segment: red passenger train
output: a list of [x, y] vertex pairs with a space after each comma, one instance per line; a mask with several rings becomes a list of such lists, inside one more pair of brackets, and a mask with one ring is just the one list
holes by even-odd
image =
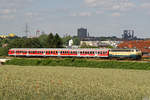
[[60, 49], [56, 48], [13, 48], [9, 50], [8, 53], [9, 56], [17, 56], [32, 57], [53, 57], [51, 56], [56, 57], [109, 57], [109, 49], [74, 49], [60, 48], [62, 49], [58, 48]]

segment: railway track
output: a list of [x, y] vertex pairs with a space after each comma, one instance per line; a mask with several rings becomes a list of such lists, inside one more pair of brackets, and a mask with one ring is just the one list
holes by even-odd
[[8, 57], [10, 56], [6, 57], [6, 59], [10, 59], [10, 60], [15, 58], [22, 59], [59, 59], [57, 60], [62, 59], [72, 59], [76, 60], [77, 59], [81, 59], [89, 61], [93, 60], [94, 61], [113, 61], [126, 62], [150, 62], [150, 59], [145, 59], [143, 58], [139, 60], [129, 59], [118, 59], [112, 58], [114, 59], [102, 58], [75, 58], [71, 57], [73, 58], [68, 57], [62, 58], [64, 57]]

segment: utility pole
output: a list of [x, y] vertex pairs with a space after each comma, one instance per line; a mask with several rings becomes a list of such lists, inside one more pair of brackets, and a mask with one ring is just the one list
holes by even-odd
[[28, 24], [26, 22], [25, 33], [28, 39], [29, 36], [29, 32], [30, 33]]

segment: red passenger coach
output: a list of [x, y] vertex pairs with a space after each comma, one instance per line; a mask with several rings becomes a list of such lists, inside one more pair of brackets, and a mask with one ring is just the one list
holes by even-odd
[[22, 56], [27, 57], [25, 56], [30, 57], [53, 57], [51, 56], [60, 57], [109, 57], [109, 49], [70, 49], [64, 48], [60, 49], [56, 48], [12, 48], [14, 49], [10, 49], [8, 53], [9, 56]]

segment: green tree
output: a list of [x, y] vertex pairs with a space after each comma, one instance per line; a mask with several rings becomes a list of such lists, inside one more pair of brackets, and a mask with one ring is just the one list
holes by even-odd
[[41, 34], [39, 38], [38, 38], [43, 48], [47, 48], [48, 46], [47, 38], [48, 40], [48, 35], [44, 34], [42, 34], [42, 36]]
[[41, 43], [38, 38], [27, 38], [29, 39], [25, 39], [24, 43], [22, 45], [23, 48], [41, 48], [42, 47]]
[[70, 39], [71, 41], [72, 37], [70, 36], [66, 36], [62, 38], [63, 42], [63, 45], [68, 46], [69, 42]]
[[9, 40], [8, 47], [9, 48], [22, 48], [22, 44], [26, 41], [25, 40], [21, 38], [17, 38], [15, 39], [14, 39], [10, 41]]
[[47, 44], [48, 46], [46, 47], [50, 48], [54, 48], [55, 45], [53, 44], [55, 44], [54, 37], [52, 33], [51, 32], [48, 36], [47, 40]]
[[54, 38], [54, 48], [62, 48], [63, 46], [63, 42], [60, 36], [56, 33], [56, 34]]
[[73, 41], [74, 43], [72, 44], [76, 45], [80, 45], [80, 41], [79, 37], [75, 36], [73, 37]]

